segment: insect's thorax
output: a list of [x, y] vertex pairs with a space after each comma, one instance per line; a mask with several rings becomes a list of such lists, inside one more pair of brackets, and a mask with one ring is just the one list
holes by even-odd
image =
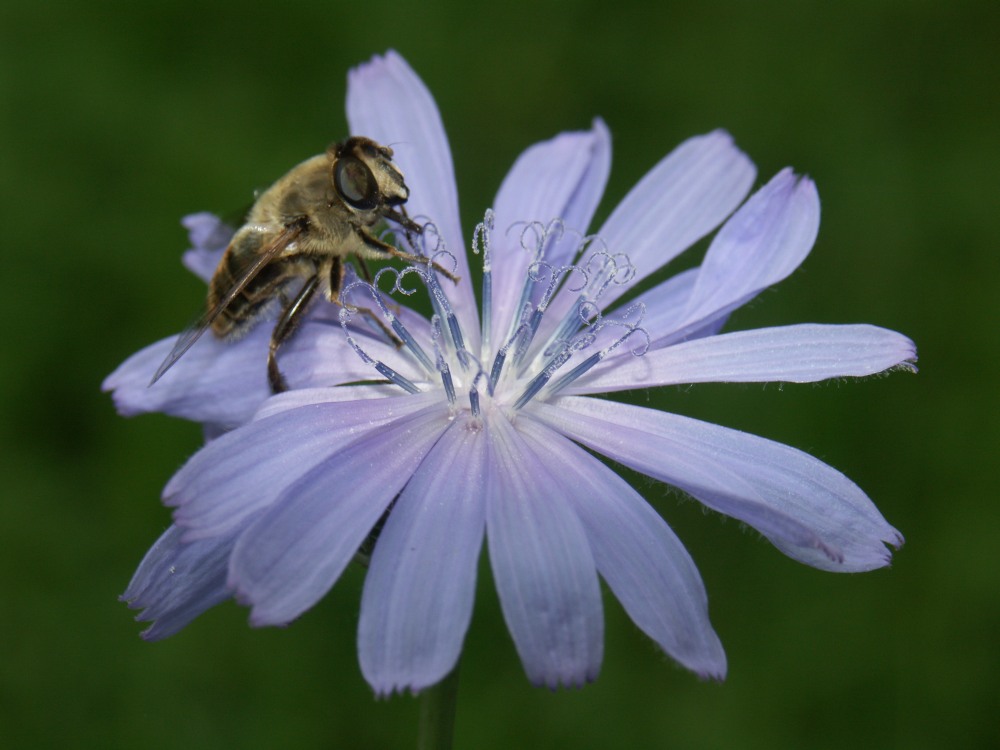
[[289, 248], [289, 255], [300, 253], [347, 256], [360, 250], [355, 235], [358, 227], [369, 222], [362, 221], [356, 212], [347, 207], [337, 194], [331, 180], [330, 162], [326, 155], [319, 155], [300, 164], [283, 177], [261, 196], [250, 215], [248, 223], [256, 223], [273, 231], [278, 232], [295, 223], [303, 221], [303, 233]]

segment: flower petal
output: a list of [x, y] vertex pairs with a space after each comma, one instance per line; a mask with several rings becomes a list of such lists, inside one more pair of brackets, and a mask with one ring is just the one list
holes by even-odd
[[590, 133], [591, 147], [586, 165], [586, 171], [580, 175], [573, 193], [561, 213], [553, 216], [561, 218], [568, 232], [562, 239], [553, 243], [546, 253], [546, 260], [556, 267], [571, 263], [579, 249], [579, 241], [583, 237], [575, 237], [574, 233], [583, 234], [590, 225], [607, 183], [611, 165], [611, 137], [610, 132], [603, 120], [595, 117]]
[[222, 256], [234, 233], [233, 229], [212, 213], [202, 212], [183, 217], [181, 223], [188, 231], [192, 248], [183, 254], [182, 261], [184, 266], [201, 279], [207, 283], [211, 280]]
[[662, 340], [665, 331], [657, 335], [656, 347], [681, 340], [694, 330], [744, 304], [763, 290], [785, 278], [801, 264], [813, 246], [819, 228], [820, 206], [815, 184], [808, 178], [795, 175], [790, 168], [778, 173], [729, 219], [713, 240], [702, 264], [685, 313], [669, 336]]
[[[697, 280], [700, 268], [694, 267], [674, 275], [638, 296], [624, 306], [641, 304], [643, 308], [641, 326], [650, 336], [650, 348], [656, 348], [656, 342], [665, 332], [675, 330], [677, 322], [685, 311], [691, 293]], [[621, 312], [621, 307], [613, 312]]]
[[[359, 434], [411, 415], [433, 403], [431, 398], [410, 396], [356, 401], [312, 403], [273, 414], [218, 437], [201, 449], [177, 472], [164, 489], [164, 503], [176, 507], [174, 519], [187, 530], [186, 540], [224, 534], [245, 523], [249, 517], [272, 505], [286, 490], [309, 472], [355, 441]], [[323, 391], [294, 391], [274, 399], [284, 401], [323, 397]], [[331, 394], [347, 395], [340, 389], [326, 389]]]
[[668, 525], [630, 485], [603, 464], [569, 441], [529, 419], [518, 421], [518, 431], [546, 445], [557, 466], [572, 467], [574, 492], [566, 495], [584, 526], [599, 571], [634, 622], [672, 657], [701, 676], [722, 679], [726, 670], [726, 658], [720, 641], [709, 622], [705, 589], [693, 560]]
[[[388, 383], [383, 384], [349, 385], [338, 387], [300, 388], [284, 392], [267, 399], [254, 415], [253, 422], [284, 412], [302, 407], [312, 407], [318, 404], [348, 402], [364, 402], [371, 399], [394, 398], [401, 396], [399, 387]], [[412, 405], [414, 410], [421, 407], [415, 401], [394, 402], [394, 403]], [[432, 404], [435, 399], [423, 397], [425, 401], [424, 405]]]
[[[257, 409], [271, 394], [267, 379], [266, 364], [272, 326], [262, 323], [237, 342], [222, 341], [207, 333], [155, 384], [150, 385], [151, 378], [176, 343], [176, 337], [162, 340], [134, 354], [105, 379], [102, 389], [111, 392], [117, 409], [124, 416], [156, 412], [231, 429], [249, 420]], [[347, 341], [341, 328], [308, 321], [282, 348], [278, 357], [281, 370], [294, 388], [333, 385], [371, 379], [376, 375], [371, 366], [362, 361]], [[385, 357], [405, 371], [405, 360], [387, 344]], [[373, 346], [379, 346], [378, 339], [366, 339]]]
[[610, 136], [604, 122], [596, 120], [592, 131], [563, 133], [550, 140], [536, 144], [522, 153], [504, 179], [494, 203], [496, 229], [492, 238], [492, 264], [493, 304], [497, 314], [493, 316], [492, 341], [502, 344], [509, 338], [511, 321], [520, 311], [519, 301], [526, 283], [529, 266], [539, 258], [536, 245], [553, 220], [560, 220], [565, 231], [556, 231], [545, 241], [544, 260], [556, 268], [570, 262], [590, 222], [605, 186], [610, 168]]
[[734, 144], [731, 136], [721, 130], [686, 140], [656, 165], [626, 196], [597, 233], [611, 253], [625, 253], [637, 270], [630, 283], [609, 286], [599, 300], [604, 308], [640, 280], [663, 266], [716, 227], [739, 205], [749, 190], [757, 173], [754, 164]]
[[[252, 605], [251, 625], [284, 625], [310, 608], [331, 588], [390, 502], [402, 489], [449, 423], [447, 410], [437, 405], [378, 428], [364, 431], [356, 441], [324, 460], [286, 489], [281, 496], [237, 540], [230, 563], [229, 583], [236, 591], [238, 601]], [[278, 440], [273, 444], [287, 451], [285, 442]]]
[[737, 332], [696, 339], [636, 356], [624, 355], [610, 357], [567, 388], [565, 394], [596, 393], [668, 385], [707, 382], [815, 382], [831, 378], [868, 376], [898, 367], [913, 369], [909, 363], [916, 359], [915, 345], [906, 337], [893, 331], [869, 325], [832, 325], [805, 324]]
[[711, 508], [751, 525], [789, 556], [817, 568], [842, 572], [857, 572], [886, 566], [892, 558], [884, 543], [899, 546], [904, 539], [891, 527], [864, 493], [844, 475], [801, 451], [760, 437], [668, 413], [593, 398], [568, 397], [553, 405], [538, 403], [532, 413], [567, 436], [631, 468], [684, 490]]
[[[369, 62], [350, 71], [348, 77], [347, 116], [352, 134], [367, 136], [384, 144], [391, 144], [395, 152], [394, 159], [404, 173], [411, 194], [406, 206], [410, 216], [434, 223], [437, 235], [456, 263], [455, 273], [463, 280], [456, 286], [447, 281], [449, 297], [462, 326], [469, 336], [475, 335], [476, 341], [469, 341], [472, 351], [477, 351], [479, 331], [478, 315], [470, 278], [465, 241], [460, 225], [457, 189], [449, 144], [440, 115], [432, 95], [419, 77], [399, 54], [391, 50], [383, 56], [376, 56]], [[451, 260], [438, 258], [438, 263], [447, 264]]]
[[[491, 414], [484, 427], [488, 442], [490, 475], [486, 482], [488, 551], [504, 615], [530, 682], [551, 688], [580, 685], [597, 678], [603, 654], [603, 613], [595, 564], [582, 524], [573, 511], [569, 496], [577, 489], [564, 479], [573, 473], [575, 467], [557, 465], [546, 444], [516, 432], [505, 415]], [[560, 474], [554, 475], [550, 468], [558, 466]]]
[[172, 524], [146, 554], [121, 599], [128, 602], [130, 608], [145, 610], [135, 619], [156, 622], [141, 635], [145, 640], [158, 640], [175, 634], [201, 613], [230, 597], [232, 593], [226, 586], [228, 559], [234, 540], [233, 535], [188, 543], [181, 542], [183, 530]]
[[358, 632], [359, 657], [363, 674], [379, 696], [409, 689], [416, 692], [439, 682], [455, 667], [472, 614], [477, 567], [485, 526], [485, 509], [482, 494], [487, 481], [486, 442], [482, 430], [472, 428], [464, 421], [453, 423], [428, 454], [396, 502], [379, 537], [365, 581]]

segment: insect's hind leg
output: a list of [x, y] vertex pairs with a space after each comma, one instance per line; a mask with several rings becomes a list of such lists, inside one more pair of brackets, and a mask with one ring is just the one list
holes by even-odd
[[277, 364], [276, 355], [278, 349], [284, 342], [288, 340], [298, 327], [319, 285], [319, 274], [314, 274], [308, 278], [294, 298], [286, 305], [272, 332], [269, 348], [267, 366], [268, 379], [272, 393], [280, 393], [288, 390], [288, 384]]

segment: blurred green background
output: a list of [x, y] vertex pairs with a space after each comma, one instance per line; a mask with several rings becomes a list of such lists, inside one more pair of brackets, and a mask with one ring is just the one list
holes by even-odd
[[514, 157], [529, 144], [604, 116], [614, 136], [614, 168], [599, 220], [655, 161], [687, 136], [725, 126], [759, 166], [762, 181], [787, 163], [815, 177], [825, 210], [817, 247], [800, 272], [735, 316], [730, 329], [798, 322], [871, 322], [905, 332], [919, 344], [921, 373], [817, 386], [702, 386], [647, 394], [656, 405], [788, 442], [840, 468], [865, 488], [908, 540], [891, 569], [853, 577], [819, 572], [790, 561], [756, 536], [641, 478], [629, 477], [677, 530], [701, 568], [731, 667], [725, 684], [702, 683], [661, 656], [608, 596], [606, 657], [601, 679], [582, 690], [552, 693], [529, 687], [507, 634], [489, 576], [483, 577], [462, 666], [456, 747], [693, 748], [996, 747], [1000, 676], [996, 454], [998, 443], [997, 335], [1000, 258], [995, 240], [1000, 191], [1000, 7], [994, 2], [506, 2], [469, 9], [465, 3], [284, 3], [279, 6], [197, 2], [39, 4], [8, 0], [0, 11], [0, 193], [3, 221], [2, 455], [4, 492], [0, 521], [0, 747], [137, 748], [393, 748], [414, 746], [417, 702], [408, 696], [377, 702], [359, 673], [354, 645], [362, 571], [352, 569], [323, 602], [288, 629], [252, 630], [234, 603], [214, 609], [172, 640], [148, 645], [117, 596], [169, 517], [157, 499], [164, 482], [200, 442], [199, 427], [157, 415], [123, 421], [99, 389], [102, 378], [133, 351], [184, 326], [199, 309], [204, 289], [178, 263], [187, 240], [177, 220], [195, 210], [235, 211], [288, 167], [346, 134], [343, 104], [347, 69], [392, 46], [405, 56], [434, 92], [452, 142], [466, 232], [480, 218]]

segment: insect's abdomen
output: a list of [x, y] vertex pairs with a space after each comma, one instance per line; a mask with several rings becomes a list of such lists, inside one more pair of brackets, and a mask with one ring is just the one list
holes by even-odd
[[[212, 331], [218, 338], [237, 338], [249, 331], [275, 298], [278, 291], [292, 276], [283, 260], [276, 260], [261, 269], [225, 307], [212, 323]], [[263, 235], [258, 232], [246, 232], [242, 236], [238, 235], [224, 254], [210, 284], [207, 300], [207, 308], [212, 311], [240, 281], [264, 244]]]

